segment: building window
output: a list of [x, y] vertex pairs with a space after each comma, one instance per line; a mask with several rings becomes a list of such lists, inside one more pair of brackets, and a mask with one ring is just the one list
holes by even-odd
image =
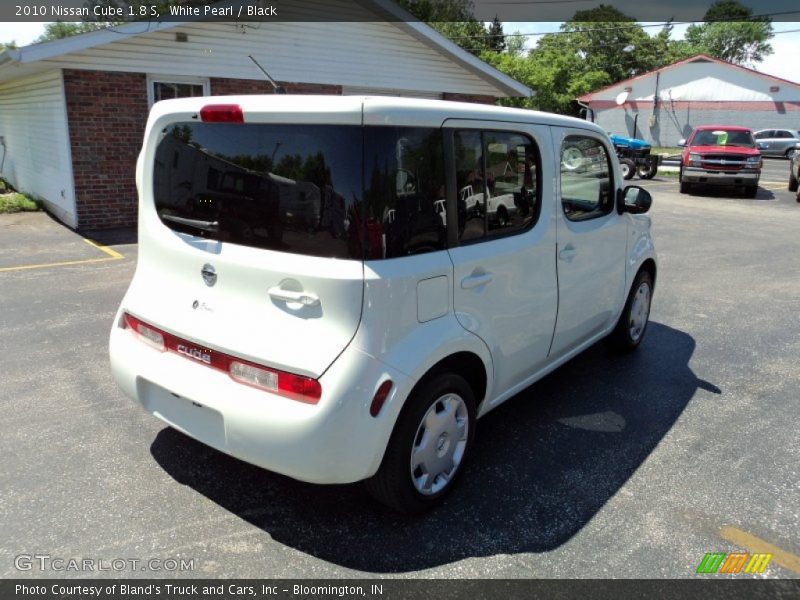
[[210, 87], [208, 78], [194, 78], [175, 76], [148, 76], [148, 100], [151, 107], [156, 102], [169, 99], [190, 97], [207, 96], [210, 92]]

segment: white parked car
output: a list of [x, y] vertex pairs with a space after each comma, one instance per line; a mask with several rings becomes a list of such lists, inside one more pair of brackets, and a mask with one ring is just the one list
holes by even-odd
[[[139, 200], [139, 265], [111, 329], [110, 354], [114, 376], [124, 392], [165, 423], [204, 443], [255, 465], [312, 483], [365, 482], [376, 498], [401, 511], [420, 511], [438, 503], [453, 486], [471, 452], [477, 419], [604, 337], [621, 350], [636, 349], [645, 335], [656, 276], [656, 258], [650, 234], [649, 193], [637, 187], [623, 188], [617, 160], [605, 131], [586, 121], [525, 110], [413, 99], [276, 95], [171, 100], [157, 103], [151, 112], [136, 172]], [[458, 196], [465, 189], [514, 204], [501, 228], [483, 210], [467, 212]], [[563, 171], [556, 147], [585, 153], [594, 168]]]

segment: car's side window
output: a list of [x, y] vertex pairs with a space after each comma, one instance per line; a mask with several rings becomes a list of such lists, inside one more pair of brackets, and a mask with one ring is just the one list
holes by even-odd
[[445, 198], [444, 158], [441, 128], [383, 127], [365, 127], [364, 136], [364, 202], [366, 210], [366, 256], [370, 259], [387, 259], [442, 250], [447, 247], [446, 221], [441, 211]]
[[540, 159], [538, 149], [534, 141], [526, 135], [512, 132], [496, 131], [459, 130], [454, 133], [454, 153], [457, 197], [456, 201], [459, 241], [467, 242], [499, 235], [517, 233], [527, 230], [537, 221], [540, 204]]
[[614, 188], [609, 156], [601, 141], [592, 137], [580, 135], [570, 135], [564, 139], [561, 149], [561, 200], [564, 212], [567, 218], [574, 221], [585, 220], [600, 217], [612, 211], [614, 207]]
[[773, 132], [769, 130], [765, 130], [767, 131], [762, 131], [754, 135], [755, 140], [756, 139], [767, 139], [771, 137]]
[[777, 135], [776, 137], [780, 138], [784, 138], [788, 139], [793, 137], [791, 133], [789, 131], [783, 130], [779, 130], [781, 131], [777, 131]]

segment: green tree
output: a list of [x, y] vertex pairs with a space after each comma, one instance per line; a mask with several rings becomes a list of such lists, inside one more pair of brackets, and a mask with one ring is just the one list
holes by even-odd
[[701, 53], [738, 64], [751, 65], [761, 62], [767, 56], [774, 52], [769, 41], [774, 35], [771, 20], [767, 17], [754, 17], [751, 9], [733, 0], [721, 0], [713, 3], [704, 16], [703, 23], [691, 25], [686, 30], [685, 43], [694, 54]]
[[550, 55], [557, 53], [566, 53], [578, 55], [583, 63], [579, 70], [587, 73], [594, 72], [606, 72], [610, 82], [618, 81], [656, 68], [666, 59], [665, 42], [669, 35], [669, 31], [663, 32], [652, 39], [635, 20], [612, 6], [601, 5], [596, 8], [576, 12], [573, 18], [562, 25], [560, 33], [542, 36], [535, 52], [541, 52]]
[[499, 54], [484, 51], [480, 57], [501, 71], [534, 89], [537, 94], [532, 98], [503, 100], [503, 104], [532, 108], [565, 114], [576, 114], [580, 107], [574, 99], [599, 87], [654, 69], [674, 60], [670, 37], [672, 24], [668, 24], [652, 38], [634, 19], [610, 6], [601, 5], [596, 8], [576, 12], [573, 18], [562, 25], [559, 32], [542, 36], [537, 46], [526, 55], [523, 43], [516, 42], [513, 51]]
[[521, 35], [519, 31], [515, 31], [515, 33], [506, 37], [506, 47], [505, 51], [513, 56], [521, 56], [527, 53], [526, 42], [525, 36]]
[[0, 51], [5, 50], [14, 50], [19, 49], [15, 40], [12, 40], [9, 42], [0, 43]]
[[488, 49], [498, 53], [505, 51], [507, 47], [506, 39], [504, 35], [502, 24], [496, 15], [487, 32], [488, 37], [487, 38]]
[[[468, 0], [398, 0], [398, 4], [404, 8], [414, 16], [434, 28], [440, 33], [471, 53], [478, 55], [487, 50], [494, 50], [486, 27], [475, 19], [472, 12], [472, 3]], [[502, 34], [502, 25], [497, 21], [500, 26], [499, 34]]]
[[39, 43], [69, 37], [103, 28], [107, 24], [95, 22], [68, 22], [59, 21], [46, 24], [44, 33], [36, 39], [34, 43]]

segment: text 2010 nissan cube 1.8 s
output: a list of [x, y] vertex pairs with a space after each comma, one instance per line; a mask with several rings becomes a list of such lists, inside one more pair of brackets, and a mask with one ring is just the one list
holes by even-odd
[[113, 373], [123, 391], [169, 425], [214, 448], [264, 468], [311, 483], [344, 483], [365, 480], [370, 493], [399, 511], [418, 512], [438, 503], [452, 487], [470, 453], [477, 419], [603, 337], [620, 350], [635, 349], [645, 334], [656, 275], [656, 258], [650, 234], [649, 193], [635, 186], [624, 189], [613, 147], [602, 129], [586, 121], [529, 111], [449, 102], [371, 97], [275, 96], [171, 99], [153, 106], [136, 172], [140, 200], [138, 268], [111, 330], [110, 350]]

